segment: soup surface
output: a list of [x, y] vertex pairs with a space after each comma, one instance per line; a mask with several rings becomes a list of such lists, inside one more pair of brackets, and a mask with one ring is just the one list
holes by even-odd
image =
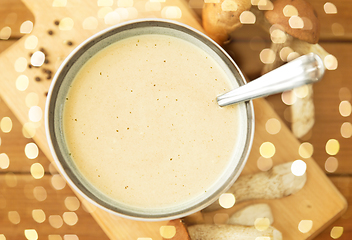
[[219, 107], [216, 101], [216, 96], [231, 89], [226, 75], [213, 58], [196, 46], [181, 39], [164, 35], [151, 34], [131, 37], [115, 43], [102, 50], [92, 57], [80, 70], [73, 81], [64, 106], [64, 132], [70, 154], [81, 173], [99, 190], [114, 200], [136, 207], [149, 208], [165, 207], [184, 202], [202, 194], [219, 179], [230, 160], [238, 138], [239, 126], [238, 114], [239, 110], [237, 106]]

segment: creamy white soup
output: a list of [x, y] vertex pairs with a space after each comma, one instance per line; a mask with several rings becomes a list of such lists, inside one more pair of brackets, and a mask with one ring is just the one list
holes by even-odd
[[196, 46], [184, 40], [172, 36], [153, 34], [132, 37], [116, 42], [94, 55], [80, 70], [73, 81], [66, 99], [64, 110], [64, 131], [68, 148], [76, 166], [92, 185], [114, 200], [132, 206], [146, 208], [155, 208], [175, 205], [199, 196], [205, 192], [219, 179], [230, 160], [238, 137], [239, 127], [238, 106], [219, 107], [216, 101], [216, 96], [230, 90], [230, 85], [226, 75], [213, 58]]

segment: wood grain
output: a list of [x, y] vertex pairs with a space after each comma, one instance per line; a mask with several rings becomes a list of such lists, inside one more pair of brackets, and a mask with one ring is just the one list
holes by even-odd
[[[319, 176], [311, 178], [313, 181], [309, 183], [308, 187], [315, 186], [312, 191], [307, 189], [303, 191], [297, 196], [291, 196], [279, 203], [271, 202], [275, 209], [274, 212], [275, 216], [281, 216], [283, 212], [284, 217], [279, 217], [282, 223], [277, 223], [277, 226], [283, 231], [286, 238], [288, 239], [296, 237], [296, 239], [305, 238], [311, 238], [315, 236], [318, 230], [325, 227], [341, 213], [345, 207], [344, 202], [341, 196], [327, 179], [324, 174], [312, 159], [306, 159], [308, 166], [308, 173]], [[256, 137], [257, 141], [254, 145], [252, 153], [249, 162], [249, 166], [245, 170], [243, 174], [258, 171], [256, 163], [260, 155], [258, 149], [262, 141], [270, 141], [274, 143], [277, 148], [282, 150], [276, 152], [273, 158], [274, 164], [284, 161], [300, 158], [298, 151], [299, 142], [291, 137], [288, 129], [284, 127], [282, 131], [277, 136], [269, 135], [265, 130], [265, 121], [271, 117], [277, 117], [265, 101], [255, 101], [258, 125], [262, 127], [256, 132], [256, 136], [260, 135], [261, 137]], [[138, 222], [122, 219], [104, 212], [97, 210], [93, 215], [110, 239], [119, 239], [118, 236], [125, 240], [127, 235], [129, 239], [135, 239], [139, 237], [153, 237], [153, 239], [160, 239], [159, 227], [165, 223], [148, 223]], [[260, 49], [257, 44], [261, 46], [268, 45], [267, 37], [264, 33], [260, 39], [259, 37], [259, 42], [251, 41], [252, 36], [261, 36], [259, 31], [253, 31], [255, 26], [247, 26], [242, 28], [241, 32], [232, 43], [234, 47], [228, 47], [231, 54], [247, 75], [252, 78], [259, 74], [261, 66], [258, 56]], [[58, 11], [60, 16], [49, 16], [47, 12], [45, 17], [36, 19], [37, 22], [43, 21], [43, 19], [51, 19], [46, 26], [36, 26], [32, 34], [40, 35], [47, 39], [46, 44], [41, 43], [38, 47], [43, 47], [50, 50], [48, 57], [51, 60], [57, 60], [48, 66], [55, 71], [61, 60], [72, 50], [61, 41], [58, 42], [54, 39], [44, 34], [47, 30], [55, 27], [53, 21], [65, 15], [64, 10]], [[15, 90], [9, 93], [5, 93], [5, 100], [20, 119], [22, 124], [28, 120], [27, 113], [28, 109], [16, 110], [19, 106], [23, 105], [23, 95], [18, 99], [12, 99], [13, 96], [19, 97], [18, 92]], [[44, 94], [48, 87], [50, 81], [38, 83], [33, 81], [34, 77], [41, 72], [37, 69], [31, 70], [27, 69], [25, 73], [30, 77], [32, 87], [28, 90], [38, 92], [42, 103], [45, 98]], [[297, 229], [298, 221], [303, 218], [310, 218], [314, 221], [314, 226], [311, 232], [302, 235]], [[21, 49], [10, 48], [11, 53], [6, 56], [7, 61], [13, 64], [14, 56], [20, 56], [24, 52], [29, 55], [30, 51], [22, 49], [24, 38], [18, 42], [16, 47]], [[345, 36], [337, 36], [329, 32], [327, 27], [323, 32], [326, 40], [343, 40], [351, 32], [345, 24]], [[11, 165], [9, 167], [16, 167], [12, 170], [27, 172], [31, 162], [26, 158], [22, 169], [21, 164]], [[91, 33], [84, 33], [82, 37], [75, 34], [66, 34], [65, 39], [74, 39], [74, 45], [78, 43]], [[10, 148], [10, 152], [16, 151], [13, 145], [16, 145], [12, 139], [1, 136], [2, 140], [2, 147], [9, 142], [13, 141], [6, 146]], [[297, 213], [294, 217], [289, 218], [290, 212], [286, 207], [299, 203]], [[43, 14], [38, 4], [28, 1], [27, 4], [31, 5], [31, 9], [38, 14]], [[277, 109], [280, 109], [281, 100], [279, 98], [275, 100], [269, 99], [269, 103]], [[43, 165], [47, 171], [49, 167], [49, 162], [45, 164], [45, 158], [42, 152], [38, 159]], [[313, 207], [313, 209], [309, 209], [310, 203], [317, 201], [312, 199], [319, 199], [319, 207]], [[318, 0], [311, 0], [312, 4], [321, 7], [324, 1]], [[12, 159], [23, 159], [23, 153], [17, 153], [10, 158]], [[321, 201], [321, 195], [318, 189], [324, 189], [327, 197]], [[23, 149], [23, 144], [31, 140], [26, 139], [22, 140], [18, 149]], [[5, 80], [9, 82], [8, 86], [14, 83], [14, 78]], [[55, 53], [51, 51], [53, 44], [57, 48]], [[14, 129], [14, 133], [20, 136], [21, 132]], [[46, 1], [47, 7], [50, 8], [51, 1]], [[325, 101], [335, 98], [331, 94]], [[42, 142], [41, 146], [43, 150], [43, 140], [37, 139], [37, 142]], [[341, 210], [331, 211], [332, 206]], [[314, 152], [323, 152], [321, 147]], [[48, 185], [50, 182], [49, 177], [45, 177]], [[346, 225], [346, 230], [351, 229], [351, 225]], [[349, 3], [345, 2], [345, 7], [349, 9]], [[320, 218], [311, 218], [311, 216], [315, 214]], [[230, 212], [235, 210], [239, 206], [235, 206]], [[332, 75], [328, 77], [332, 79], [336, 76]], [[336, 180], [336, 181], [348, 182], [342, 178], [344, 180]], [[89, 203], [86, 208], [93, 207]], [[346, 13], [342, 12], [342, 16], [345, 17]], [[104, 25], [100, 22], [99, 28]], [[5, 111], [6, 115], [12, 114]], [[78, 19], [85, 16], [77, 16]], [[246, 36], [241, 34], [243, 33], [249, 34]], [[288, 222], [288, 226], [282, 224]], [[325, 189], [334, 190], [331, 192]], [[324, 222], [328, 217], [329, 221]], [[8, 65], [9, 69], [13, 65]], [[269, 109], [268, 112], [262, 110]], [[325, 180], [320, 181], [320, 177]], [[132, 227], [134, 231], [129, 231]], [[193, 18], [192, 13], [189, 17]], [[341, 16], [338, 14], [333, 17]], [[326, 236], [326, 232], [322, 239]], [[348, 151], [346, 148], [344, 152]], [[7, 222], [5, 224], [12, 224]], [[66, 230], [59, 233], [66, 232]], [[344, 195], [350, 198], [350, 196]], [[0, 216], [4, 216], [2, 213]]]

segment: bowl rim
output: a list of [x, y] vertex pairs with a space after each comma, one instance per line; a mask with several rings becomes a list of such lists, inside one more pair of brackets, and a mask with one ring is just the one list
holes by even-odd
[[55, 135], [51, 127], [54, 119], [53, 115], [56, 98], [53, 97], [54, 92], [60, 88], [60, 78], [61, 74], [65, 73], [65, 69], [72, 60], [83, 48], [97, 39], [117, 29], [147, 22], [154, 24], [162, 24], [175, 26], [191, 32], [203, 40], [212, 45], [210, 46], [218, 51], [225, 57], [226, 63], [231, 64], [231, 67], [235, 69], [240, 77], [239, 84], [241, 85], [246, 84], [246, 79], [236, 64], [227, 52], [219, 45], [208, 36], [196, 29], [185, 24], [172, 20], [156, 18], [144, 18], [134, 20], [126, 21], [103, 30], [89, 37], [75, 48], [64, 60], [56, 72], [49, 89], [46, 102], [44, 115], [45, 121], [45, 131], [50, 151], [61, 175], [76, 192], [86, 200], [101, 209], [118, 216], [133, 220], [148, 221], [157, 221], [170, 220], [183, 217], [199, 211], [203, 209], [218, 199], [220, 195], [228, 190], [240, 175], [246, 163], [252, 147], [254, 135], [254, 127], [255, 123], [254, 118], [254, 109], [252, 101], [244, 102], [247, 114], [247, 130], [246, 143], [243, 150], [242, 155], [236, 167], [237, 170], [225, 187], [222, 184], [211, 197], [211, 199], [202, 199], [201, 204], [197, 204], [186, 209], [186, 211], [179, 211], [171, 214], [151, 215], [144, 213], [139, 216], [116, 211], [95, 201], [76, 184], [66, 172], [65, 168], [63, 166], [55, 148]]

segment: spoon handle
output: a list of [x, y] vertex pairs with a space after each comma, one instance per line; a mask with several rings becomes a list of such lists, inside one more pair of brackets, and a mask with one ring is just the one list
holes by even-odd
[[289, 62], [282, 66], [250, 82], [231, 91], [217, 97], [218, 104], [222, 107], [228, 105], [270, 95], [282, 92], [307, 84], [311, 84], [317, 82], [323, 77], [325, 70], [324, 64], [321, 58], [317, 55], [313, 53], [309, 53]]

